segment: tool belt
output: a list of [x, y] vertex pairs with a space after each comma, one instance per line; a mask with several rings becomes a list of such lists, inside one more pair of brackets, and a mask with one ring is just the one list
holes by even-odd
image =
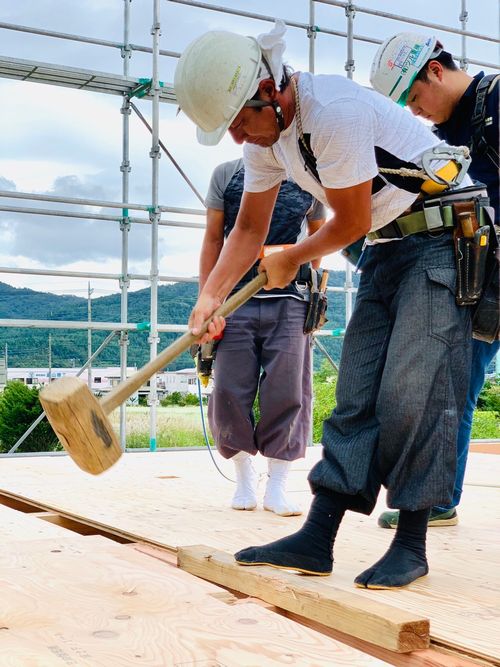
[[381, 239], [402, 239], [413, 234], [427, 232], [436, 232], [455, 229], [457, 222], [455, 211], [455, 206], [462, 202], [471, 202], [474, 208], [475, 214], [478, 219], [482, 216], [482, 210], [484, 206], [488, 206], [489, 202], [485, 187], [477, 185], [446, 193], [438, 197], [427, 197], [419, 199], [412, 205], [410, 213], [397, 218], [380, 229], [369, 233], [366, 238], [370, 241]]
[[320, 329], [327, 321], [326, 314], [328, 302], [326, 293], [329, 271], [323, 270], [320, 281], [318, 278], [318, 272], [311, 268], [310, 271], [310, 299], [303, 330], [304, 334], [310, 334]]
[[452, 231], [454, 238], [457, 273], [456, 298], [457, 306], [473, 306], [473, 337], [488, 342], [492, 342], [499, 339], [500, 325], [500, 293], [499, 276], [500, 268], [499, 229], [494, 223], [494, 213], [484, 188], [477, 185], [448, 193], [440, 197], [426, 198], [416, 202], [411, 213], [400, 217], [382, 228], [366, 235], [369, 240], [384, 239], [401, 239], [416, 233], [429, 232]]

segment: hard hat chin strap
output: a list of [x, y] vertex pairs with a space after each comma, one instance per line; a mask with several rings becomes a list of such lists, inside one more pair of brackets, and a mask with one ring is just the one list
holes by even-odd
[[281, 106], [278, 102], [274, 101], [272, 104], [273, 110], [274, 110], [276, 119], [280, 132], [284, 130], [285, 128], [285, 123], [283, 111]]
[[281, 105], [277, 101], [269, 102], [261, 100], [250, 99], [242, 106], [246, 107], [257, 108], [267, 107], [271, 106], [274, 111], [276, 119], [280, 132], [285, 129], [285, 123], [283, 111]]

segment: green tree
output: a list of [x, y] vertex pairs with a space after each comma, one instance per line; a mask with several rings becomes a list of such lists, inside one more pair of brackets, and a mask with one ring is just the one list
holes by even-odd
[[318, 372], [314, 374], [313, 387], [313, 443], [317, 443], [321, 442], [322, 433], [324, 420], [329, 417], [335, 405], [335, 398], [337, 375], [328, 363], [330, 374]]
[[[38, 398], [39, 392], [37, 388], [30, 388], [18, 381], [9, 382], [0, 397], [0, 452], [8, 452], [17, 441], [43, 411]], [[19, 451], [27, 452], [52, 451], [60, 448], [57, 438], [47, 420], [43, 420], [27, 438], [20, 447]]]
[[492, 381], [488, 380], [485, 383], [478, 399], [477, 406], [479, 410], [496, 412], [500, 414], [500, 383], [497, 381]]

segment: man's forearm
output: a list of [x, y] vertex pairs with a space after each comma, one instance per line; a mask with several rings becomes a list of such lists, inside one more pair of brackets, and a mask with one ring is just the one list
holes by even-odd
[[338, 251], [356, 241], [367, 233], [368, 229], [342, 224], [334, 219], [331, 219], [312, 235], [292, 247], [287, 249], [286, 252], [292, 261], [300, 265], [318, 258]]
[[202, 247], [199, 268], [199, 292], [201, 292], [210, 274], [217, 262], [223, 246], [223, 241], [217, 242], [205, 242]]
[[221, 304], [243, 275], [248, 271], [258, 258], [261, 246], [260, 236], [234, 228], [225, 243], [218, 260], [204, 284], [203, 292], [219, 298]]

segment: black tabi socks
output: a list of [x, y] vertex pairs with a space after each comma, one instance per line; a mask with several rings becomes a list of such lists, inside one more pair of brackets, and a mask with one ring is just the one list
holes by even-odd
[[396, 534], [386, 554], [372, 566], [355, 578], [355, 586], [375, 589], [398, 588], [409, 584], [428, 573], [429, 569], [426, 557], [426, 534], [430, 509], [415, 511], [401, 510]]
[[238, 563], [244, 565], [270, 565], [278, 568], [298, 570], [303, 573], [317, 575], [327, 575], [331, 573], [333, 564], [333, 544], [341, 521], [345, 512], [345, 506], [342, 495], [319, 490], [314, 497], [308, 516], [302, 528], [297, 532], [289, 536], [263, 546], [246, 548], [236, 553], [235, 558]]

